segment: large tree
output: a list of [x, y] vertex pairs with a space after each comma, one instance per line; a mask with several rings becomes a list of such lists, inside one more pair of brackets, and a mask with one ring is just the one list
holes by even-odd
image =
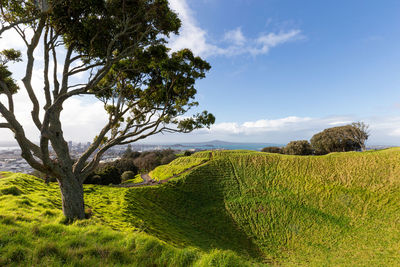
[[333, 152], [342, 152], [360, 150], [365, 150], [365, 143], [369, 136], [368, 127], [365, 123], [361, 122], [357, 122], [352, 124], [347, 125], [328, 128], [319, 133], [315, 134], [311, 139], [311, 144], [316, 154], [325, 154]]
[[[0, 126], [12, 131], [22, 151], [22, 156], [34, 169], [57, 178], [61, 191], [63, 212], [68, 219], [84, 219], [83, 181], [95, 169], [104, 153], [113, 146], [134, 142], [155, 134], [165, 132], [189, 132], [202, 127], [207, 127], [215, 121], [214, 117], [205, 111], [192, 116], [181, 116], [198, 103], [194, 99], [196, 92], [194, 85], [196, 80], [205, 77], [205, 72], [210, 68], [209, 64], [186, 49], [171, 53], [166, 47], [165, 39], [171, 33], [178, 33], [180, 21], [175, 13], [171, 11], [166, 0], [0, 0], [0, 39], [8, 30], [15, 30], [21, 37], [19, 41], [26, 45], [26, 57], [23, 62], [26, 71], [22, 81], [32, 103], [31, 118], [40, 133], [38, 142], [29, 139], [22, 125], [15, 116], [13, 96], [20, 89], [13, 78], [8, 66], [21, 59], [20, 52], [13, 50], [3, 50], [0, 59], [0, 94], [6, 95], [6, 103], [0, 102], [0, 113], [4, 120]], [[71, 158], [60, 119], [63, 108], [73, 96], [93, 95], [103, 102], [108, 115], [108, 121], [97, 135], [88, 149], [77, 159]], [[43, 85], [36, 89], [32, 83], [32, 75], [35, 68], [43, 68]], [[34, 55], [38, 49], [42, 54], [42, 65], [38, 65]], [[44, 96], [44, 105], [40, 107], [39, 94]], [[84, 77], [77, 82], [77, 76]], [[58, 74], [60, 64], [62, 74]]]

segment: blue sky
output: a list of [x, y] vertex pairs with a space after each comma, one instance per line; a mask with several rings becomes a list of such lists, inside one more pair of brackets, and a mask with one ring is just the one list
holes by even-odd
[[[369, 124], [371, 131], [370, 144], [400, 145], [400, 1], [344, 0], [331, 1], [311, 0], [306, 1], [286, 0], [170, 0], [170, 5], [179, 15], [183, 24], [179, 36], [172, 36], [169, 45], [172, 49], [189, 48], [212, 64], [212, 68], [205, 79], [197, 83], [199, 107], [196, 111], [208, 110], [217, 117], [216, 124], [209, 130], [203, 129], [190, 134], [161, 135], [150, 138], [145, 142], [192, 142], [219, 139], [228, 141], [286, 143], [292, 140], [309, 139], [316, 133], [326, 128], [361, 120]], [[101, 103], [82, 97], [71, 100], [64, 108], [63, 122], [65, 134], [70, 141], [91, 141], [104, 122]], [[26, 106], [27, 96], [22, 92], [15, 100], [21, 107], [17, 112], [29, 133], [34, 131]], [[0, 40], [0, 47], [15, 47], [18, 42], [15, 33]], [[40, 87], [42, 74], [40, 66], [34, 73], [34, 82]], [[0, 129], [0, 141], [13, 140], [12, 135]], [[18, 79], [22, 76], [20, 66], [12, 66]]]
[[[292, 130], [299, 133], [298, 138], [310, 138], [313, 131], [355, 120], [363, 120], [371, 125], [371, 143], [399, 143], [400, 83], [400, 1], [394, 1], [349, 1], [296, 1], [272, 0], [268, 1], [246, 0], [222, 1], [224, 0], [182, 1], [172, 1], [186, 4], [185, 10], [180, 9], [178, 4], [172, 5], [181, 16], [186, 12], [190, 12], [190, 21], [205, 33], [204, 40], [208, 49], [204, 51], [189, 41], [187, 45], [211, 63], [212, 69], [205, 80], [198, 83], [200, 107], [215, 113], [218, 123], [228, 122], [236, 123], [239, 127], [248, 122], [281, 120], [290, 117], [298, 117], [303, 130]], [[262, 134], [244, 132], [226, 137], [231, 140], [288, 142], [297, 136], [286, 129], [280, 133], [272, 133], [266, 129]], [[249, 46], [253, 46], [256, 39], [270, 34], [283, 35], [291, 32], [297, 32], [296, 35], [260, 53], [242, 52]], [[242, 36], [242, 51], [230, 54], [225, 51], [210, 52], [210, 47], [215, 46], [220, 49], [228, 49], [235, 40], [225, 38], [233, 31]], [[183, 35], [187, 21], [183, 15]], [[310, 129], [303, 129], [311, 121]], [[189, 36], [196, 36], [196, 31], [192, 31]], [[309, 121], [301, 121], [306, 117]]]
[[[239, 28], [247, 38], [256, 38], [262, 33], [300, 30], [303, 38], [286, 43], [270, 49], [268, 53], [252, 56], [247, 54], [236, 56], [208, 56], [213, 68], [207, 79], [199, 85], [200, 91], [206, 98], [201, 102], [218, 114], [217, 118], [222, 121], [231, 120], [245, 121], [250, 119], [275, 118], [293, 115], [302, 116], [356, 115], [367, 116], [394, 112], [394, 106], [400, 99], [400, 74], [400, 21], [398, 16], [400, 9], [400, 1], [386, 1], [384, 6], [375, 1], [330, 1], [301, 1], [188, 1], [189, 6], [193, 5], [194, 13], [199, 25], [207, 31], [210, 40], [217, 40], [231, 29]], [[222, 97], [229, 104], [218, 105]], [[243, 103], [247, 103], [245, 109], [237, 108]]]

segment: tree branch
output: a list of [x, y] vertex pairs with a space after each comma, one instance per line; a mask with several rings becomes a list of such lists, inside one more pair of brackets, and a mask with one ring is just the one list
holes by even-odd
[[50, 84], [49, 79], [49, 56], [50, 50], [48, 40], [49, 28], [47, 25], [45, 30], [44, 37], [44, 72], [43, 70], [44, 77], [44, 91], [45, 95], [46, 103], [44, 107], [45, 110], [49, 108], [51, 104]]
[[[60, 84], [59, 83], [57, 75], [58, 66], [57, 56], [55, 48], [55, 45], [52, 45], [51, 48], [53, 59], [53, 65], [54, 63], [53, 72], [53, 84], [54, 82], [53, 91], [53, 99], [55, 99], [59, 93]], [[51, 39], [57, 40], [56, 36], [58, 35], [53, 33], [53, 27], [51, 30]], [[54, 36], [52, 35], [54, 34]]]
[[5, 128], [12, 129], [11, 124], [7, 123], [0, 123], [0, 128]]
[[41, 127], [41, 123], [39, 119], [39, 103], [31, 84], [34, 61], [33, 53], [39, 42], [42, 31], [45, 26], [45, 19], [46, 18], [42, 17], [39, 22], [38, 28], [32, 38], [31, 43], [27, 48], [27, 59], [28, 59], [25, 76], [22, 80], [28, 93], [30, 99], [33, 105], [33, 109], [31, 113], [34, 122], [36, 126], [40, 131]]
[[32, 22], [38, 18], [36, 17], [32, 17], [34, 18], [28, 18], [14, 22], [7, 24], [9, 25], [4, 26], [3, 22], [2, 25], [2, 26], [0, 30], [0, 36], [6, 31], [11, 29], [21, 24], [24, 24]]

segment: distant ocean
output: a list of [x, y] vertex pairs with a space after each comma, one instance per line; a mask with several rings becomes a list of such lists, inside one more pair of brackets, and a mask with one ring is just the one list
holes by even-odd
[[192, 149], [209, 150], [215, 149], [236, 150], [252, 150], [259, 151], [263, 148], [269, 146], [282, 146], [278, 144], [262, 143], [237, 143], [215, 144], [210, 144], [188, 143], [183, 143], [185, 144], [167, 145], [163, 145], [167, 148], [182, 150]]

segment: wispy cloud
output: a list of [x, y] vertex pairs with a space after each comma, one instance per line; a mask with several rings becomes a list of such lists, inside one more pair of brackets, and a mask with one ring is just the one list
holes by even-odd
[[190, 48], [194, 53], [205, 57], [214, 56], [234, 56], [246, 54], [254, 55], [267, 54], [270, 50], [272, 48], [285, 43], [305, 38], [300, 29], [293, 29], [286, 31], [263, 33], [258, 34], [258, 36], [254, 38], [247, 38], [240, 27], [226, 32], [218, 44], [209, 42], [207, 31], [201, 28], [195, 18], [192, 11], [185, 0], [170, 0], [170, 5], [173, 10], [177, 12], [182, 22], [182, 27], [179, 35], [170, 37], [169, 47], [174, 51], [185, 48]]
[[304, 139], [309, 140], [315, 134], [327, 128], [349, 124], [356, 121], [363, 121], [369, 125], [371, 135], [369, 140], [369, 144], [400, 145], [400, 117], [385, 117], [362, 118], [350, 116], [334, 116], [322, 118], [302, 117], [292, 116], [275, 119], [264, 119], [253, 121], [247, 121], [242, 123], [234, 122], [223, 122], [215, 124], [209, 129], [203, 129], [192, 135], [190, 138], [196, 138], [200, 140], [222, 139], [232, 141], [255, 142], [259, 142], [286, 143], [293, 140], [300, 140]]
[[296, 29], [297, 30], [291, 30], [287, 32], [271, 33], [261, 35], [260, 37], [255, 40], [255, 48], [250, 48], [250, 53], [255, 54], [263, 54], [268, 53], [268, 51], [272, 48], [277, 46], [288, 42], [298, 40], [306, 38], [302, 35], [300, 30]]
[[246, 43], [247, 39], [246, 38], [243, 34], [241, 28], [237, 28], [237, 29], [232, 30], [225, 33], [224, 37], [224, 41], [226, 41], [233, 44], [237, 46], [242, 46]]

